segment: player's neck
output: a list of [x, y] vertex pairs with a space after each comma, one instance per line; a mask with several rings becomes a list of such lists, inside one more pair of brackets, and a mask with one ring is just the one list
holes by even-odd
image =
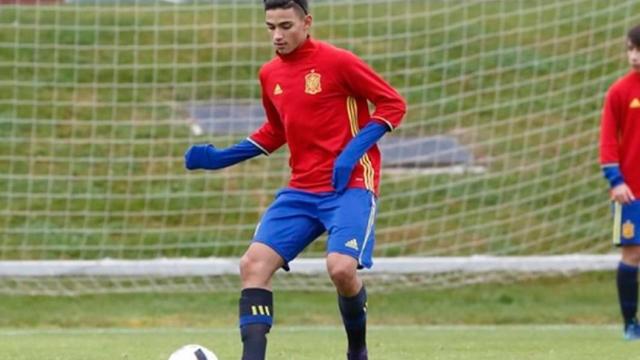
[[635, 80], [634, 81], [640, 80], [640, 71], [635, 69], [633, 68], [634, 67], [630, 68], [626, 76], [627, 78], [631, 78]]
[[294, 50], [289, 53], [285, 54], [281, 54], [277, 52], [277, 54], [282, 60], [287, 61], [294, 61], [305, 57], [312, 53], [316, 50], [316, 42], [312, 39], [310, 35], [307, 35], [306, 39], [300, 44]]

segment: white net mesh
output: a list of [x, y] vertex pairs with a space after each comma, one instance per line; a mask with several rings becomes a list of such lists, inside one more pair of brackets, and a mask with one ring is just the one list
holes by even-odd
[[[208, 141], [223, 147], [244, 138], [260, 119], [258, 68], [272, 56], [260, 1], [199, 2], [85, 1], [28, 5], [1, 0], [0, 13], [0, 260], [69, 260], [237, 257], [245, 250], [261, 213], [288, 178], [286, 150], [221, 171], [186, 173], [181, 156], [190, 144]], [[623, 49], [625, 32], [636, 21], [634, 1], [575, 0], [558, 2], [525, 0], [475, 1], [328, 1], [310, 1], [314, 17], [313, 36], [358, 53], [407, 98], [410, 110], [402, 126], [383, 145], [385, 161], [377, 227], [376, 257], [514, 256], [606, 253], [611, 250], [606, 188], [596, 164], [599, 113], [605, 90], [626, 68]], [[80, 275], [48, 277], [6, 275], [0, 279], [0, 293], [65, 293], [237, 288], [235, 275], [181, 277]], [[500, 270], [473, 274], [454, 272], [372, 276], [369, 281], [383, 290], [390, 285], [456, 286], [464, 283], [511, 278]], [[329, 286], [325, 276], [277, 275], [280, 288], [302, 289]], [[323, 257], [324, 243], [320, 238], [301, 257]]]

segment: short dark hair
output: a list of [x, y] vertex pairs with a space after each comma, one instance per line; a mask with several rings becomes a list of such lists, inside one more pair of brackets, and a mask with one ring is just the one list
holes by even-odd
[[636, 48], [640, 48], [640, 25], [637, 25], [629, 30], [627, 34], [628, 39]]
[[264, 6], [265, 11], [275, 9], [286, 9], [293, 8], [300, 11], [305, 15], [308, 15], [309, 11], [309, 8], [307, 0], [263, 0]]

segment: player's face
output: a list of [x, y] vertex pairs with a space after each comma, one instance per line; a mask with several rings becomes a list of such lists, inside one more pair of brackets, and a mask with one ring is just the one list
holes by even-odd
[[629, 41], [627, 41], [627, 55], [629, 64], [635, 71], [640, 72], [640, 48], [636, 46], [632, 43]]
[[305, 41], [308, 35], [312, 20], [310, 15], [301, 16], [300, 13], [293, 8], [286, 9], [274, 9], [266, 11], [266, 24], [271, 36], [272, 43], [277, 52], [281, 54], [289, 54]]

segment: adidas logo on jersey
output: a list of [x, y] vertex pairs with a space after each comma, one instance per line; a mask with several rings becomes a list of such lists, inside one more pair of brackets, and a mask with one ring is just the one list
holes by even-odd
[[347, 247], [356, 250], [356, 251], [359, 250], [358, 244], [355, 238], [346, 242], [345, 245]]
[[640, 108], [640, 100], [638, 98], [634, 98], [631, 102], [629, 106], [629, 108]]
[[278, 84], [276, 84], [276, 85], [273, 92], [274, 95], [279, 95], [283, 93], [283, 91], [280, 85]]

